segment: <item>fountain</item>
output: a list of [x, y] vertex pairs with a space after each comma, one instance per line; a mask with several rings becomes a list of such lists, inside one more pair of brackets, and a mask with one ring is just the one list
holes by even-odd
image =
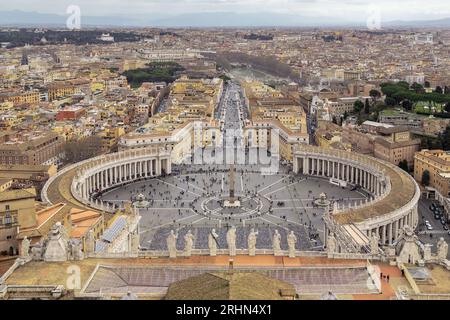
[[330, 202], [331, 201], [327, 200], [327, 196], [326, 194], [322, 192], [319, 196], [319, 199], [317, 199], [313, 202], [317, 205], [321, 207], [325, 207], [329, 206]]
[[143, 194], [139, 194], [136, 198], [136, 200], [133, 204], [134, 207], [137, 208], [147, 208], [149, 205], [149, 200], [148, 202]]

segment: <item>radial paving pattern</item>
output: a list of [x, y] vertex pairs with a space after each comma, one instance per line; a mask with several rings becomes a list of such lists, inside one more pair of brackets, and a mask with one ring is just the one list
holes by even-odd
[[[322, 214], [324, 209], [315, 205], [314, 201], [323, 191], [331, 201], [342, 203], [359, 201], [366, 197], [362, 191], [339, 187], [329, 184], [327, 180], [282, 173], [264, 176], [250, 166], [237, 166], [235, 189], [235, 194], [241, 205], [236, 208], [224, 207], [224, 200], [229, 197], [229, 176], [226, 167], [218, 166], [207, 171], [202, 171], [201, 166], [174, 167], [176, 174], [134, 183], [108, 192], [102, 196], [103, 200], [120, 206], [127, 201], [134, 201], [137, 195], [143, 194], [149, 202], [148, 208], [139, 209], [142, 217], [140, 224], [141, 236], [141, 247], [156, 250], [166, 249], [166, 238], [171, 229], [179, 230], [179, 249], [183, 247], [183, 236], [190, 229], [195, 237], [195, 248], [206, 249], [208, 236], [211, 229], [215, 228], [220, 237], [219, 248], [226, 248], [225, 237], [226, 230], [233, 225], [237, 227], [237, 248], [246, 248], [247, 238], [251, 226], [259, 230], [257, 248], [272, 248], [272, 234], [277, 228], [282, 236], [282, 243], [286, 244], [286, 231], [293, 230], [298, 237], [298, 249], [320, 249], [322, 244], [323, 230]], [[287, 172], [287, 168], [281, 168], [280, 172]]]

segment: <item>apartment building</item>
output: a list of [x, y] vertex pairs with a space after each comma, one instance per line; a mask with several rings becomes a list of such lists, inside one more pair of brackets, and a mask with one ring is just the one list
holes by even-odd
[[422, 182], [423, 171], [427, 170], [430, 174], [430, 182], [429, 186], [435, 188], [439, 193], [445, 197], [450, 197], [450, 151], [436, 150], [423, 150], [416, 153], [414, 158], [415, 162], [414, 167], [414, 177], [418, 182]]
[[9, 190], [0, 192], [0, 255], [17, 255], [19, 252], [19, 247], [16, 239], [18, 232], [20, 226], [26, 228], [36, 224], [35, 207], [35, 202], [36, 192], [34, 188], [29, 189]]
[[408, 129], [404, 127], [399, 127], [385, 128], [381, 127], [378, 131], [380, 136], [374, 139], [374, 156], [378, 158], [392, 163], [398, 165], [401, 161], [406, 160], [410, 169], [414, 164], [414, 155], [420, 148], [421, 139], [412, 139], [411, 135]]
[[63, 138], [57, 134], [49, 132], [37, 135], [32, 134], [22, 135], [16, 133], [4, 138], [0, 145], [0, 164], [10, 165], [14, 165], [18, 164], [23, 165], [45, 165], [57, 163], [59, 157], [62, 151]]

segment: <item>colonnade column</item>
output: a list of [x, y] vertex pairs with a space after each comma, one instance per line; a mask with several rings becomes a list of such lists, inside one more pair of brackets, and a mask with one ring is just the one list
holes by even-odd
[[388, 228], [388, 244], [392, 244], [392, 235], [393, 227], [393, 223], [391, 223], [393, 222], [389, 223]]

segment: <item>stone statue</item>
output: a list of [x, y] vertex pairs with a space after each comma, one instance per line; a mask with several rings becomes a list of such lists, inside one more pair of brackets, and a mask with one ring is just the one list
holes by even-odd
[[396, 255], [396, 250], [395, 245], [392, 244], [390, 245], [386, 248], [386, 254], [389, 259], [395, 259]]
[[47, 262], [60, 262], [67, 261], [71, 253], [69, 249], [69, 239], [67, 233], [65, 229], [60, 222], [57, 222], [52, 228], [49, 234], [49, 238], [45, 249], [44, 256], [44, 260]]
[[287, 238], [288, 248], [289, 252], [289, 256], [290, 258], [294, 258], [296, 255], [296, 248], [297, 238], [294, 232], [295, 231], [290, 231], [290, 232]]
[[336, 200], [333, 204], [333, 207], [332, 214], [337, 214], [339, 210], [338, 209], [338, 204]]
[[61, 222], [57, 222], [55, 225], [56, 233], [60, 234], [62, 239], [65, 241], [69, 241], [70, 239], [70, 238], [65, 227], [63, 226]]
[[81, 245], [80, 241], [76, 240], [71, 240], [70, 243], [70, 254], [72, 259], [75, 260], [83, 260], [84, 258], [83, 253], [81, 249]]
[[131, 252], [132, 254], [136, 254], [140, 251], [139, 250], [140, 237], [138, 232], [135, 232], [131, 234]]
[[448, 251], [448, 245], [446, 241], [441, 237], [437, 244], [437, 256], [439, 261], [442, 261], [447, 259]]
[[86, 236], [85, 243], [85, 247], [84, 249], [85, 253], [93, 253], [95, 250], [95, 245], [94, 232], [93, 230], [89, 230]]
[[258, 232], [259, 231], [255, 231], [254, 228], [251, 228], [251, 230], [248, 236], [248, 245], [249, 255], [251, 256], [255, 256], [256, 252], [256, 243]]
[[276, 228], [274, 235], [273, 236], [273, 245], [274, 255], [276, 256], [280, 256], [282, 255], [281, 248], [281, 236]]
[[235, 256], [236, 254], [236, 228], [237, 227], [233, 226], [228, 230], [226, 237], [229, 250], [229, 255], [231, 256]]
[[43, 248], [41, 244], [31, 247], [31, 254], [32, 260], [39, 261], [43, 260], [42, 259]]
[[173, 230], [171, 230], [169, 235], [167, 238], [167, 246], [169, 253], [169, 257], [171, 258], [175, 258], [177, 253], [176, 247], [176, 243], [178, 236], [178, 234]]
[[376, 233], [372, 233], [372, 237], [370, 239], [370, 244], [371, 254], [374, 255], [378, 255], [379, 253], [379, 238], [377, 234]]
[[336, 253], [337, 246], [336, 239], [334, 235], [335, 234], [331, 232], [328, 236], [327, 241], [327, 253], [331, 254]]
[[133, 215], [134, 213], [134, 211], [132, 207], [132, 203], [129, 201], [127, 201], [124, 205], [123, 214], [126, 215]]
[[29, 240], [26, 235], [22, 241], [21, 246], [21, 256], [24, 257], [29, 257], [30, 244], [30, 240]]
[[184, 255], [189, 257], [190, 255], [191, 257], [192, 250], [194, 246], [194, 242], [195, 238], [190, 229], [184, 237], [185, 242]]
[[413, 229], [409, 226], [405, 225], [402, 229], [402, 234], [400, 239], [401, 239], [403, 243], [397, 256], [396, 261], [402, 263], [414, 264], [422, 260], [422, 256], [420, 252], [421, 244], [418, 238]]
[[424, 245], [423, 254], [423, 260], [426, 262], [430, 261], [432, 258], [431, 249], [432, 245], [430, 244], [426, 244]]
[[215, 256], [217, 255], [218, 239], [219, 237], [215, 230], [216, 229], [212, 229], [208, 237], [208, 246], [210, 250], [210, 256]]

